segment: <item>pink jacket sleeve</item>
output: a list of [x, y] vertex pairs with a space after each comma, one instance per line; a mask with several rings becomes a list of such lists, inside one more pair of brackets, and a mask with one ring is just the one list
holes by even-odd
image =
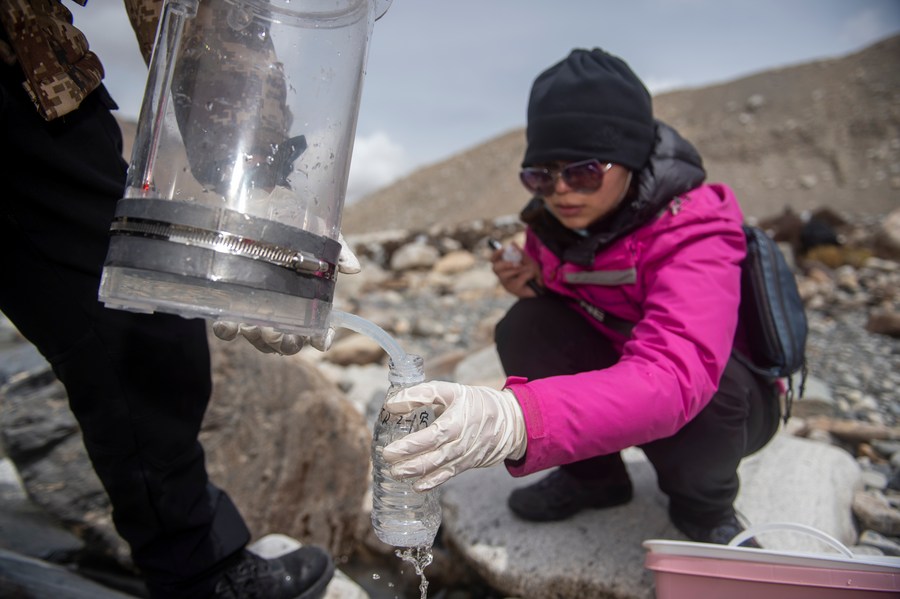
[[740, 263], [745, 254], [745, 239], [738, 219], [719, 217], [709, 218], [669, 219], [670, 225], [651, 225], [654, 232], [639, 241], [638, 273], [644, 287], [643, 316], [635, 328], [631, 339], [625, 343], [620, 361], [611, 368], [526, 382], [522, 379], [510, 379], [506, 386], [514, 392], [524, 412], [528, 436], [527, 454], [519, 461], [506, 463], [511, 474], [520, 476], [558, 465], [618, 451], [672, 435], [694, 417], [712, 398], [731, 351], [737, 322], [740, 293]]

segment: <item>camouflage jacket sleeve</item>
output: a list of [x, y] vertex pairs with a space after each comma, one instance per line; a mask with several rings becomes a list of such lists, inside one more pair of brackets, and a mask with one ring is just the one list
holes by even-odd
[[141, 53], [145, 61], [149, 65], [150, 59], [157, 30], [159, 18], [164, 0], [123, 0], [128, 17], [137, 39]]
[[[6, 63], [18, 62], [25, 75], [24, 86], [42, 117], [48, 121], [73, 111], [85, 97], [99, 86], [104, 74], [102, 65], [96, 55], [89, 50], [85, 36], [73, 26], [71, 12], [56, 0], [3, 0], [0, 4], [0, 19], [8, 41], [0, 51]], [[88, 0], [74, 0], [83, 5]]]
[[[90, 49], [85, 35], [73, 25], [72, 13], [58, 0], [1, 0], [0, 5], [0, 22], [6, 34], [6, 40], [0, 40], [0, 60], [7, 64], [19, 64], [25, 76], [23, 85], [41, 116], [49, 121], [70, 113], [78, 107], [84, 98], [99, 86], [104, 76], [104, 70], [98, 57]], [[164, 0], [123, 0], [145, 61], [149, 62], [157, 26], [159, 13]], [[72, 0], [84, 7], [88, 0]]]

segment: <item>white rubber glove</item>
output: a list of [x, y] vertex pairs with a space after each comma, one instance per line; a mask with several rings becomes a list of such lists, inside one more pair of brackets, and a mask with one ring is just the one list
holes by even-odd
[[[257, 349], [264, 353], [275, 353], [285, 355], [291, 355], [300, 351], [306, 343], [323, 352], [329, 350], [335, 334], [334, 329], [330, 328], [320, 335], [306, 336], [281, 332], [273, 328], [226, 321], [215, 321], [212, 326], [214, 334], [220, 339], [230, 341], [241, 335]], [[346, 242], [341, 233], [338, 240], [341, 246], [337, 267], [339, 272], [343, 274], [355, 274], [361, 271], [360, 262]]]
[[361, 272], [361, 266], [358, 259], [345, 240], [343, 234], [339, 234], [338, 240], [341, 246], [341, 250], [339, 254], [337, 266], [340, 273], [345, 274], [355, 274]]
[[385, 403], [385, 409], [391, 413], [404, 414], [425, 405], [432, 405], [437, 418], [431, 425], [394, 442], [384, 448], [383, 457], [391, 467], [391, 474], [397, 478], [421, 477], [412, 484], [416, 491], [425, 491], [443, 483], [452, 477], [470, 468], [491, 466], [507, 459], [519, 459], [525, 454], [527, 439], [524, 417], [516, 397], [511, 391], [463, 385], [449, 382], [436, 381], [423, 383], [401, 391]]

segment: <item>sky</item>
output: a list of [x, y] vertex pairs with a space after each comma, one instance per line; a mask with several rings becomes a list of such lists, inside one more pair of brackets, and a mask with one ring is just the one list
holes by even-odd
[[[599, 47], [624, 59], [653, 93], [725, 82], [765, 70], [847, 55], [900, 31], [900, 0], [394, 0], [388, 12], [376, 22], [371, 41], [351, 167], [347, 203], [418, 168], [450, 157], [524, 125], [528, 94], [535, 75], [565, 57], [571, 49]], [[106, 68], [105, 83], [119, 105], [122, 117], [137, 120], [147, 72], [120, 1], [91, 0], [85, 8], [64, 0]]]

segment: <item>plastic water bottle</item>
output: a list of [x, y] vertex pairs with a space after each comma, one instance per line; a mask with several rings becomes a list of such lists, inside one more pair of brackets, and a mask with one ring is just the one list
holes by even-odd
[[517, 265], [522, 262], [522, 256], [521, 251], [511, 244], [510, 244], [503, 247], [502, 259], [507, 262]]
[[[403, 415], [392, 414], [382, 409], [375, 424], [372, 448], [373, 472], [373, 501], [372, 522], [376, 535], [381, 541], [396, 547], [416, 547], [431, 546], [441, 522], [441, 508], [435, 490], [421, 493], [414, 490], [409, 480], [398, 481], [392, 477], [382, 455], [383, 448], [394, 441], [426, 427], [433, 421], [434, 416], [431, 407], [425, 407]], [[403, 364], [391, 362], [389, 376], [391, 384], [386, 399], [395, 395], [402, 389], [424, 381], [423, 359], [419, 356], [407, 355]]]

